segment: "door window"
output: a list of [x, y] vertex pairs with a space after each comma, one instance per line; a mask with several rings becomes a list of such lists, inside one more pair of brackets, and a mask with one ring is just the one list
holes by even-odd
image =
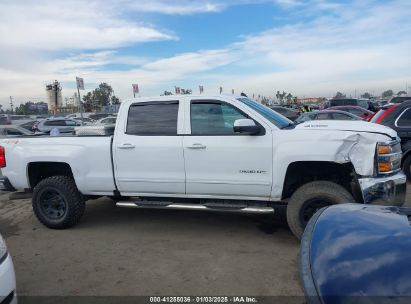
[[130, 106], [128, 116], [126, 133], [130, 135], [147, 136], [170, 136], [177, 135], [178, 106], [179, 106], [178, 101], [169, 101], [167, 102], [159, 102], [137, 103]]
[[319, 120], [329, 120], [330, 118], [328, 113], [320, 113], [318, 114], [316, 119]]
[[75, 121], [70, 120], [66, 120], [65, 122], [66, 126], [76, 126], [77, 124], [77, 122]]
[[410, 127], [411, 125], [411, 108], [407, 108], [409, 109], [405, 110], [398, 120], [397, 125], [399, 127]]
[[191, 135], [238, 135], [234, 131], [234, 122], [239, 119], [247, 119], [248, 117], [237, 109], [230, 105], [224, 103], [209, 101], [191, 102]]
[[47, 121], [43, 124], [46, 126], [65, 126], [65, 122], [61, 120], [49, 120], [51, 121]]
[[21, 131], [14, 129], [8, 129], [7, 131], [7, 135], [16, 136], [23, 135]]
[[336, 120], [353, 120], [355, 119], [350, 116], [342, 113], [332, 113], [332, 115], [335, 121]]
[[349, 108], [348, 111], [349, 112], [355, 115], [359, 116], [365, 113], [361, 110], [356, 108]]

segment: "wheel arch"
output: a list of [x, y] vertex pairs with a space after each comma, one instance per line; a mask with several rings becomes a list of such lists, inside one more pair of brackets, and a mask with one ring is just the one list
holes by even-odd
[[290, 163], [287, 169], [284, 181], [282, 193], [282, 200], [285, 200], [291, 197], [296, 190], [303, 185], [313, 181], [328, 181], [333, 182], [342, 186], [353, 195], [357, 202], [363, 202], [363, 201], [357, 177], [353, 164], [349, 162], [341, 164], [339, 163], [327, 161], [295, 161], [297, 162]]
[[32, 189], [42, 180], [48, 177], [55, 176], [66, 176], [70, 177], [75, 181], [71, 166], [67, 163], [63, 162], [30, 162], [27, 166], [27, 174], [29, 187]]

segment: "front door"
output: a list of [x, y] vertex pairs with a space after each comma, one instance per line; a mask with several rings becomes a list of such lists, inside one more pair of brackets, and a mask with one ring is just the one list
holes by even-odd
[[[265, 125], [261, 123], [265, 131], [258, 135], [242, 135], [234, 132], [234, 121], [238, 119], [252, 118], [228, 102], [216, 100], [191, 100], [189, 105], [190, 109], [186, 109], [186, 113], [190, 113], [190, 123], [191, 135], [184, 136], [184, 149], [186, 176], [186, 191], [188, 195], [203, 196], [211, 195], [225, 197], [248, 197], [252, 199], [269, 199], [271, 190], [272, 180], [273, 151], [271, 130]], [[254, 120], [258, 125], [259, 123], [255, 118]]]
[[113, 145], [116, 181], [121, 195], [136, 196], [146, 194], [185, 194], [185, 179], [183, 149], [183, 136], [178, 136], [179, 101], [164, 101], [141, 102], [130, 105], [127, 120], [124, 124], [117, 124]]

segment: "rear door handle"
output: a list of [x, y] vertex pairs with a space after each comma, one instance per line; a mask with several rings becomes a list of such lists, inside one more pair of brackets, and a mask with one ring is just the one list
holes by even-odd
[[119, 144], [118, 149], [134, 149], [135, 147], [136, 146], [129, 143], [125, 143], [120, 145]]
[[186, 147], [189, 149], [206, 149], [206, 146], [199, 143], [194, 143], [196, 144], [191, 144], [193, 145]]

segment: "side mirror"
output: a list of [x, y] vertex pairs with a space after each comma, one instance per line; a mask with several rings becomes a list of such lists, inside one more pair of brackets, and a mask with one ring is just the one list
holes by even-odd
[[260, 125], [256, 125], [254, 121], [250, 119], [239, 119], [234, 122], [234, 132], [239, 133], [251, 135], [254, 135], [259, 134], [262, 128]]

